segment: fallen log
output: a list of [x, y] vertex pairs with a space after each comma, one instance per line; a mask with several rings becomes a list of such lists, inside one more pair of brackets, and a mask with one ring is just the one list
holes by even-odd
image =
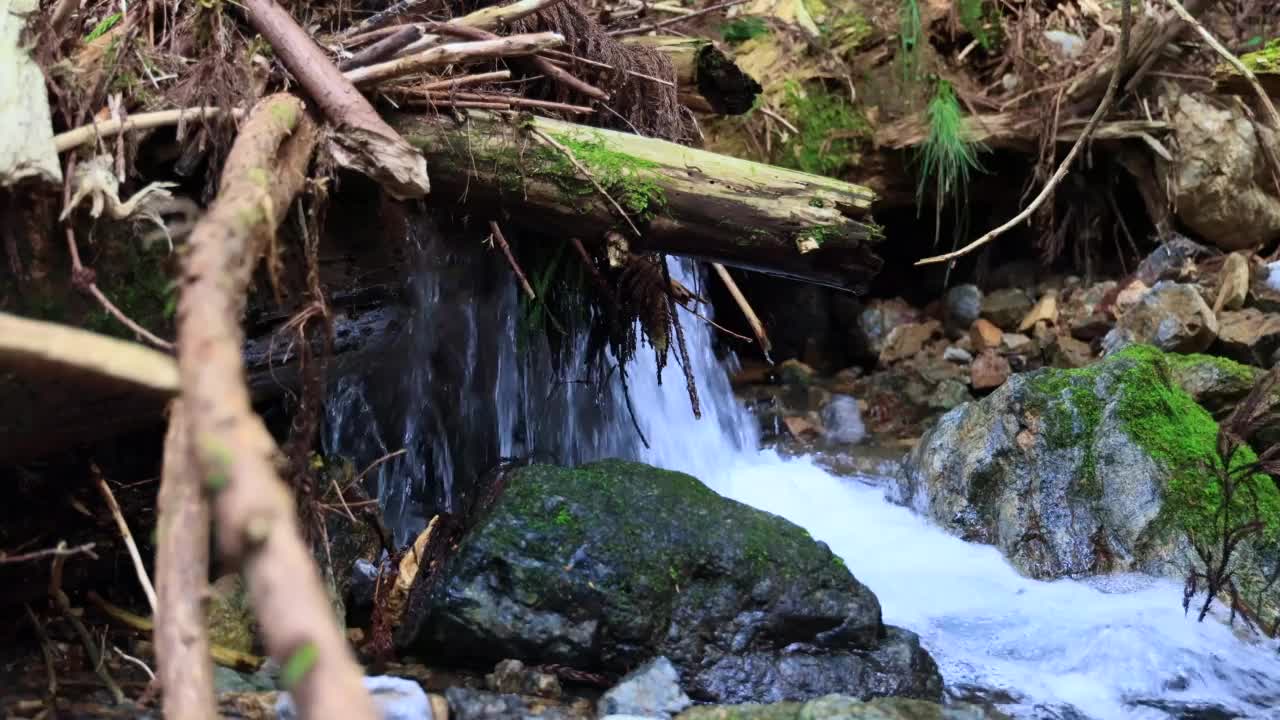
[[652, 47], [664, 53], [671, 61], [676, 73], [681, 103], [697, 112], [727, 115], [740, 115], [751, 109], [762, 89], [759, 83], [740, 68], [711, 41], [694, 37], [666, 36], [627, 36], [622, 40], [624, 44]]
[[[994, 113], [966, 117], [963, 135], [966, 141], [994, 148], [1005, 148], [1031, 152], [1037, 149], [1043, 126], [1039, 120], [1014, 113]], [[1170, 130], [1170, 123], [1154, 120], [1123, 120], [1101, 123], [1090, 138], [1093, 142], [1143, 139], [1148, 142]], [[875, 144], [880, 147], [898, 150], [922, 145], [928, 138], [929, 128], [925, 120], [919, 116], [912, 116], [877, 130], [874, 138]], [[1086, 124], [1085, 120], [1069, 120], [1059, 125], [1055, 139], [1056, 143], [1071, 144], [1078, 139]]]
[[441, 192], [434, 194], [434, 202], [463, 203], [484, 210], [487, 217], [504, 210], [515, 224], [601, 243], [609, 230], [623, 233], [635, 252], [666, 252], [844, 289], [854, 289], [877, 272], [881, 263], [871, 249], [882, 235], [868, 215], [874, 193], [861, 186], [703, 151], [656, 139], [531, 116], [506, 116], [477, 112], [461, 123], [447, 118], [400, 114], [389, 117], [392, 126], [423, 151], [436, 169], [433, 178]]

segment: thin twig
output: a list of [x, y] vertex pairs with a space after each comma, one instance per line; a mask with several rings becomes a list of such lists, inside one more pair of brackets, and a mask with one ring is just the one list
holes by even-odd
[[430, 82], [417, 86], [415, 90], [426, 91], [451, 90], [460, 87], [495, 81], [507, 80], [511, 78], [511, 72], [507, 70], [489, 72], [455, 77]]
[[132, 560], [137, 577], [151, 608], [152, 614], [156, 612], [157, 602], [155, 589], [143, 563], [136, 544], [127, 523], [122, 514], [118, 503], [105, 478], [96, 463], [90, 463], [90, 470], [100, 491], [103, 495]]
[[717, 262], [712, 262], [713, 268], [726, 287], [745, 317], [753, 332], [764, 356], [768, 358], [772, 347], [763, 324], [725, 266]]
[[81, 640], [91, 665], [111, 694], [116, 704], [122, 704], [125, 700], [124, 694], [109, 673], [105, 664], [104, 659], [87, 628], [72, 608], [69, 600], [62, 588], [62, 571], [66, 556], [58, 555], [53, 560], [49, 589], [49, 595], [64, 617], [72, 626]]
[[799, 130], [791, 123], [777, 113], [762, 105], [759, 109], [761, 113], [777, 121], [794, 134], [799, 136]]
[[1280, 133], [1280, 113], [1252, 70], [1242, 62], [1224, 46], [1177, 0], [1164, 0], [1183, 21], [1189, 24], [1199, 33], [1206, 43], [1238, 71], [1248, 82], [1257, 94], [1269, 117], [1273, 128]]
[[98, 559], [97, 555], [93, 553], [94, 543], [87, 543], [73, 547], [67, 547], [65, 541], [60, 541], [58, 545], [54, 547], [17, 555], [8, 555], [0, 550], [0, 564], [9, 564], [18, 563], [41, 559], [48, 557], [69, 556], [83, 553], [94, 559]]
[[151, 129], [178, 124], [184, 120], [196, 120], [209, 118], [228, 113], [233, 117], [238, 118], [243, 116], [243, 111], [238, 109], [227, 110], [216, 107], [196, 107], [135, 114], [123, 120], [106, 120], [85, 125], [55, 135], [53, 140], [57, 152], [62, 153], [85, 144], [95, 139], [107, 139], [127, 131]]
[[536, 294], [513, 254], [509, 244], [496, 221], [490, 221], [489, 226], [494, 240], [505, 256], [517, 278], [524, 292], [529, 300], [537, 300]]
[[127, 654], [118, 647], [113, 645], [111, 649], [123, 659], [136, 665], [141, 668], [152, 682], [156, 679], [155, 673], [151, 669], [145, 662], [138, 658]]
[[538, 128], [531, 128], [531, 132], [538, 138], [563, 153], [566, 157], [585, 178], [609, 201], [631, 228], [637, 237], [643, 235], [623, 208], [600, 184], [587, 168], [581, 164], [572, 151]]
[[607, 34], [611, 36], [619, 36], [644, 33], [670, 25], [686, 21], [713, 12], [745, 3], [748, 0], [730, 0], [730, 1], [707, 7], [689, 14], [635, 28], [611, 31]]
[[944, 254], [919, 260], [914, 264], [921, 265], [951, 261], [969, 253], [997, 238], [1030, 218], [1049, 197], [1068, 172], [1080, 151], [1087, 142], [1108, 110], [1116, 94], [1124, 63], [1129, 51], [1132, 16], [1131, 0], [1122, 0], [1122, 22], [1119, 55], [1104, 96], [1087, 124], [1065, 158], [1037, 196], [1020, 212], [1010, 220], [960, 249]]
[[55, 708], [58, 689], [58, 682], [51, 642], [41, 623], [28, 604], [24, 604], [24, 608], [40, 643], [48, 679], [48, 698], [47, 703], [49, 708]]

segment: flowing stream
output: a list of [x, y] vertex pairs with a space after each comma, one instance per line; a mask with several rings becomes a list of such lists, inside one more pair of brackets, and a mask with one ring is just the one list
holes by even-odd
[[[1280, 662], [1275, 644], [1242, 641], [1222, 622], [1183, 616], [1180, 584], [1142, 576], [1111, 576], [1091, 581], [1036, 581], [1020, 576], [993, 547], [962, 542], [886, 498], [887, 478], [834, 476], [810, 458], [788, 458], [761, 446], [757, 422], [732, 394], [726, 369], [714, 354], [708, 325], [681, 310], [704, 417], [693, 417], [680, 368], [672, 361], [660, 385], [652, 354], [642, 350], [627, 376], [636, 420], [649, 444], [641, 444], [615, 381], [609, 393], [564, 377], [550, 395], [545, 390], [554, 374], [542, 352], [516, 352], [515, 293], [508, 287], [496, 299], [497, 347], [485, 347], [490, 394], [470, 400], [493, 404], [485, 413], [465, 412], [464, 418], [486, 417], [502, 456], [525, 454], [566, 464], [615, 455], [690, 473], [721, 494], [792, 520], [829, 545], [880, 599], [885, 622], [914, 630], [938, 662], [950, 693], [962, 697], [981, 697], [1016, 717], [1069, 719], [1280, 718]], [[447, 478], [439, 458], [428, 460], [412, 449], [402, 463], [389, 463], [378, 479], [380, 494], [403, 542], [421, 528], [422, 514], [408, 511], [408, 487]], [[331, 404], [330, 450], [351, 453], [359, 443], [384, 452], [383, 432], [357, 411], [365, 398], [359, 384], [346, 383]], [[414, 449], [431, 444], [416, 436], [436, 413], [422, 412], [386, 434]], [[694, 288], [702, 281], [691, 264], [672, 262], [673, 277]], [[581, 367], [584, 341], [579, 341], [562, 368]], [[409, 383], [429, 381], [429, 372], [404, 374]], [[456, 351], [475, 353], [474, 344], [454, 342]], [[398, 394], [422, 399], [424, 390], [409, 388]], [[448, 502], [449, 490], [435, 493]], [[431, 303], [429, 286], [421, 300]]]

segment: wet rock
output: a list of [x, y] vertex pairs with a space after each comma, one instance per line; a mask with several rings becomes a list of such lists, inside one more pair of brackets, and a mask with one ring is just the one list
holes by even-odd
[[1087, 288], [1073, 292], [1060, 310], [1060, 318], [1071, 335], [1079, 340], [1090, 341], [1102, 337], [1112, 328], [1113, 320], [1104, 307], [1107, 297], [1116, 290], [1116, 282], [1106, 281]]
[[993, 350], [985, 350], [976, 357], [970, 368], [971, 387], [975, 390], [989, 390], [1000, 386], [1008, 379], [1012, 371], [1009, 361], [1004, 357]]
[[513, 471], [504, 494], [487, 518], [466, 537], [428, 597], [413, 604], [397, 638], [402, 645], [447, 661], [492, 662], [504, 658], [620, 673], [658, 655], [668, 657], [680, 673], [682, 688], [693, 698], [715, 702], [776, 701], [840, 692], [860, 697], [896, 695], [937, 699], [942, 689], [936, 667], [914, 634], [882, 625], [878, 601], [826, 547], [786, 520], [720, 497], [690, 476], [620, 461], [606, 461], [572, 470], [533, 465]]
[[1242, 250], [1256, 247], [1280, 238], [1280, 197], [1276, 197], [1268, 161], [1261, 143], [1280, 149], [1274, 133], [1255, 123], [1239, 107], [1218, 103], [1200, 93], [1177, 94], [1169, 103], [1170, 117], [1181, 149], [1172, 165], [1158, 160], [1156, 171], [1170, 178], [1169, 196], [1181, 222], [1223, 250]]
[[894, 328], [904, 324], [921, 321], [921, 313], [903, 300], [902, 299], [874, 300], [865, 307], [860, 314], [854, 331], [855, 343], [860, 349], [859, 356], [869, 359], [878, 359], [886, 344], [890, 333]]
[[563, 692], [558, 678], [554, 675], [529, 669], [519, 660], [509, 659], [499, 662], [495, 667], [494, 672], [485, 676], [485, 687], [493, 692], [529, 695], [547, 698], [559, 698]]
[[[366, 676], [363, 682], [380, 711], [383, 720], [432, 720], [433, 716], [431, 705], [426, 693], [419, 684], [411, 680], [387, 676]], [[298, 716], [289, 692], [281, 692], [277, 697], [275, 709], [278, 720], [295, 720]]]
[[515, 718], [537, 718], [541, 720], [594, 720], [595, 714], [589, 703], [584, 702], [569, 704], [547, 699], [511, 694], [502, 694], [466, 688], [453, 687], [446, 690], [444, 694], [448, 704], [449, 720], [511, 720]]
[[926, 406], [931, 410], [944, 412], [973, 399], [968, 386], [956, 379], [947, 379], [938, 383], [926, 399]]
[[822, 412], [822, 422], [825, 429], [825, 438], [830, 442], [850, 445], [859, 443], [866, 439], [867, 435], [857, 400], [847, 395], [835, 395]]
[[811, 384], [816, 376], [815, 370], [807, 364], [795, 359], [789, 359], [780, 364], [777, 370], [779, 381], [784, 384], [793, 385], [806, 385]]
[[1215, 453], [1217, 428], [1211, 416], [1174, 382], [1179, 375], [1198, 376], [1180, 365], [1202, 359], [1162, 353], [1148, 346], [1133, 346], [1079, 371], [1046, 370], [1014, 376], [988, 398], [959, 407], [943, 416], [910, 455], [898, 499], [923, 511], [960, 537], [997, 546], [1021, 572], [1040, 579], [1118, 570], [1177, 574], [1188, 567], [1181, 536], [1169, 519], [1184, 509], [1179, 500], [1199, 493], [1205, 478], [1195, 468]]
[[973, 360], [973, 355], [968, 351], [958, 347], [950, 346], [944, 352], [942, 359], [959, 364], [970, 364]]
[[1213, 312], [1193, 286], [1162, 281], [1154, 287], [1136, 305], [1120, 317], [1112, 331], [1103, 340], [1104, 353], [1111, 353], [1132, 344], [1148, 344], [1169, 352], [1193, 353], [1202, 352], [1212, 344], [1218, 333], [1218, 322]]
[[979, 317], [982, 309], [983, 295], [980, 289], [976, 285], [966, 284], [950, 288], [944, 297], [943, 304], [943, 318], [946, 329], [950, 332], [965, 332]]
[[1219, 340], [1217, 348], [1220, 354], [1240, 362], [1263, 367], [1271, 367], [1276, 361], [1276, 352], [1280, 347], [1280, 314], [1263, 312], [1253, 308], [1247, 308], [1243, 310], [1222, 312], [1220, 316]]
[[1150, 292], [1151, 288], [1139, 280], [1132, 280], [1116, 294], [1112, 310], [1117, 317], [1122, 315], [1135, 306]]
[[880, 353], [879, 361], [882, 366], [887, 366], [899, 361], [913, 357], [921, 352], [930, 341], [941, 334], [941, 325], [936, 321], [930, 320], [922, 323], [909, 323], [897, 326], [891, 330]]
[[824, 430], [820, 420], [814, 414], [807, 416], [787, 416], [782, 419], [784, 426], [791, 437], [802, 442], [811, 442], [824, 435]]
[[978, 319], [971, 327], [969, 336], [975, 352], [981, 352], [985, 350], [999, 348], [1003, 339], [1004, 332], [988, 319]]
[[625, 676], [620, 683], [602, 696], [598, 704], [598, 711], [601, 716], [624, 715], [651, 718], [668, 718], [688, 708], [693, 703], [680, 687], [678, 672], [666, 657], [658, 657]]
[[1217, 252], [1178, 233], [1170, 233], [1169, 238], [1148, 255], [1139, 265], [1134, 275], [1135, 279], [1147, 287], [1151, 287], [1162, 281], [1186, 282], [1194, 280], [1197, 276], [1196, 261]]
[[989, 321], [1002, 329], [1016, 329], [1026, 315], [1030, 312], [1034, 305], [1032, 298], [1023, 289], [1013, 288], [1008, 288], [990, 293], [984, 298], [982, 306], [981, 317]]
[[1002, 713], [962, 703], [956, 703], [943, 706], [931, 702], [897, 698], [880, 698], [865, 702], [841, 695], [828, 695], [806, 703], [779, 703], [771, 705], [703, 706], [691, 709], [678, 716], [677, 720], [1008, 720]]

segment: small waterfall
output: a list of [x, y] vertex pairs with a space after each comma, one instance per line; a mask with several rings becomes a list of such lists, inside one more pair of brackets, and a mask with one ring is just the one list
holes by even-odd
[[[1002, 709], [1021, 719], [1166, 720], [1195, 717], [1269, 718], [1280, 704], [1280, 664], [1275, 645], [1243, 642], [1222, 622], [1197, 623], [1179, 608], [1180, 587], [1166, 580], [1137, 576], [1043, 582], [1021, 577], [993, 547], [962, 542], [886, 498], [885, 485], [834, 476], [807, 458], [788, 459], [761, 447], [756, 422], [733, 397], [726, 369], [714, 354], [712, 331], [703, 320], [680, 310], [704, 416], [698, 421], [691, 411], [683, 374], [674, 357], [660, 377], [651, 352], [642, 348], [627, 373], [635, 419], [650, 444], [645, 448], [635, 431], [616, 372], [588, 376], [585, 333], [577, 332], [561, 346], [558, 363], [544, 339], [521, 346], [518, 325], [520, 306], [513, 285], [484, 279], [509, 276], [504, 265], [428, 252], [414, 284], [414, 320], [398, 361], [337, 382], [330, 401], [327, 450], [355, 458], [360, 465], [402, 447], [408, 452], [377, 469], [373, 483], [400, 543], [409, 542], [433, 511], [452, 509], [467, 480], [508, 456], [571, 464], [604, 457], [624, 457], [691, 473], [721, 494], [790, 519], [827, 543], [881, 600], [885, 621], [919, 632], [953, 691], [996, 698]], [[701, 278], [691, 262], [671, 261], [672, 276], [701, 293]]]

